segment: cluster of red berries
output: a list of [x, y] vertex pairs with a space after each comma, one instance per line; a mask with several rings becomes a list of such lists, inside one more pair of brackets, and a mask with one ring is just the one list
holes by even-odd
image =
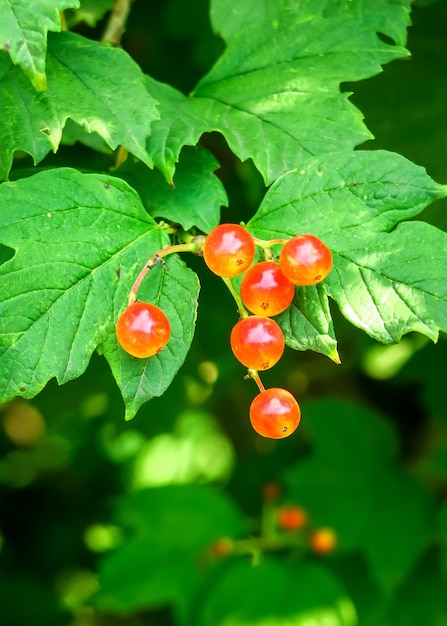
[[277, 483], [272, 482], [264, 484], [263, 491], [264, 505], [262, 509], [262, 518], [259, 523], [261, 534], [249, 538], [235, 539], [224, 536], [214, 541], [209, 548], [209, 555], [216, 557], [226, 557], [232, 555], [251, 554], [258, 551], [281, 550], [285, 548], [301, 548], [304, 554], [309, 551], [319, 555], [326, 555], [333, 552], [336, 548], [338, 541], [337, 533], [331, 527], [314, 527], [305, 509], [293, 503], [285, 504], [278, 504], [279, 488]]
[[[231, 331], [230, 342], [234, 355], [247, 369], [261, 391], [254, 399], [250, 407], [250, 420], [256, 432], [263, 436], [271, 438], [283, 438], [294, 432], [300, 422], [300, 409], [296, 400], [290, 392], [281, 388], [264, 389], [257, 372], [269, 369], [276, 364], [284, 352], [285, 344], [281, 327], [271, 318], [286, 310], [292, 303], [296, 286], [307, 286], [319, 283], [329, 274], [332, 266], [332, 253], [321, 240], [310, 234], [298, 235], [289, 240], [275, 240], [265, 241], [253, 238], [244, 227], [236, 224], [221, 224], [213, 230], [194, 247], [189, 244], [171, 247], [152, 257], [143, 269], [132, 290], [128, 306], [119, 317], [116, 328], [118, 342], [128, 353], [136, 357], [145, 358], [155, 355], [166, 346], [170, 336], [170, 325], [166, 316], [156, 305], [135, 301], [137, 289], [146, 271], [156, 263], [163, 262], [161, 257], [171, 252], [189, 250], [201, 252], [206, 264], [212, 272], [224, 279], [238, 302], [240, 318]], [[230, 279], [243, 274], [240, 289], [240, 295], [236, 293]], [[255, 263], [256, 245], [264, 249], [266, 260]], [[274, 260], [270, 249], [275, 245], [281, 245], [278, 262]]]
[[[214, 229], [205, 240], [203, 247], [203, 255], [206, 265], [217, 275], [229, 279], [244, 273], [240, 286], [240, 299], [244, 308], [240, 308], [240, 319], [231, 330], [230, 343], [234, 355], [249, 371], [258, 384], [260, 391], [251, 404], [249, 413], [252, 426], [258, 434], [271, 438], [283, 438], [294, 432], [300, 422], [300, 409], [296, 400], [290, 392], [281, 388], [264, 389], [257, 372], [269, 369], [277, 363], [284, 352], [285, 344], [283, 333], [279, 325], [272, 317], [286, 310], [292, 304], [296, 285], [307, 286], [319, 283], [329, 274], [332, 266], [332, 255], [327, 246], [315, 236], [306, 234], [296, 236], [289, 240], [272, 240], [265, 242], [255, 239], [242, 226], [234, 224], [222, 224]], [[256, 244], [269, 250], [276, 243], [281, 244], [278, 262], [271, 258], [254, 264]]]
[[[284, 505], [278, 511], [278, 515], [277, 519], [278, 527], [285, 531], [299, 531], [305, 528], [308, 523], [308, 516], [305, 510], [295, 505]], [[337, 542], [337, 536], [334, 530], [329, 527], [322, 527], [311, 531], [309, 538], [309, 545], [313, 552], [320, 554], [326, 554], [333, 551]]]

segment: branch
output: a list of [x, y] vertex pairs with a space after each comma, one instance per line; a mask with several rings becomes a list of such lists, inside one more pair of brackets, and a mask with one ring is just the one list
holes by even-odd
[[101, 40], [104, 43], [110, 44], [114, 46], [120, 46], [121, 37], [125, 30], [126, 23], [130, 10], [130, 6], [133, 0], [115, 0], [114, 7], [110, 14], [103, 34]]

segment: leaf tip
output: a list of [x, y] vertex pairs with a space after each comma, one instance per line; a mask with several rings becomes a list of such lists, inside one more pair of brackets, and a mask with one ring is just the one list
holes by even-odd
[[128, 422], [132, 420], [135, 416], [136, 412], [134, 410], [126, 409], [125, 416], [125, 421]]
[[36, 91], [41, 92], [46, 91], [47, 89], [47, 78], [45, 73], [39, 73], [41, 72], [37, 73], [33, 76], [32, 81], [34, 87]]
[[328, 355], [331, 360], [338, 365], [342, 364], [341, 363], [341, 360], [338, 352], [336, 348], [334, 348]]

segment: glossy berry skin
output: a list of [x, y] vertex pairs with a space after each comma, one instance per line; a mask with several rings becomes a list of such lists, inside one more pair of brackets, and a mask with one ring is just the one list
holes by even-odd
[[253, 315], [242, 319], [233, 327], [230, 337], [230, 342], [232, 350], [236, 358], [244, 365], [248, 368], [256, 370], [266, 370], [274, 366], [283, 354], [285, 345], [284, 338], [282, 331], [278, 324], [273, 320], [266, 317]]
[[277, 518], [278, 520], [278, 526], [283, 529], [292, 531], [301, 529], [307, 524], [308, 518], [306, 511], [295, 505], [285, 505], [278, 510]]
[[293, 283], [300, 286], [307, 286], [317, 284], [326, 278], [332, 267], [332, 255], [328, 247], [318, 238], [309, 234], [303, 234], [294, 237], [285, 243], [280, 253], [279, 262], [281, 269], [286, 277]]
[[255, 254], [255, 245], [253, 239], [246, 229], [239, 225], [235, 224], [221, 224], [212, 230], [205, 239], [203, 247], [203, 255], [205, 262], [211, 271], [221, 277], [233, 277], [238, 275], [245, 271], [253, 262]]
[[313, 551], [319, 554], [326, 554], [332, 552], [334, 549], [337, 541], [337, 537], [335, 532], [330, 528], [321, 528], [314, 531], [310, 537], [310, 541]]
[[124, 350], [135, 357], [142, 358], [146, 358], [154, 355], [161, 351], [166, 345], [170, 337], [170, 324], [164, 312], [156, 306], [152, 304], [144, 302], [135, 302], [127, 307], [120, 316], [116, 325], [116, 332], [118, 341]]
[[295, 287], [284, 275], [278, 263], [271, 261], [264, 261], [256, 264], [249, 268], [243, 278], [240, 287], [240, 293], [242, 301], [249, 311], [257, 315], [274, 316], [282, 312], [288, 308], [293, 299], [295, 291]]
[[298, 403], [291, 393], [284, 389], [280, 388], [270, 388], [258, 394], [251, 403], [249, 415], [250, 415], [250, 421], [255, 431], [260, 435], [268, 438], [277, 439], [285, 438], [293, 433], [299, 425], [301, 413]]

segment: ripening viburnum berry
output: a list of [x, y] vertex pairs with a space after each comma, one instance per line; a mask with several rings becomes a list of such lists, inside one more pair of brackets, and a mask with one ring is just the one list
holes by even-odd
[[295, 505], [285, 505], [280, 507], [277, 513], [278, 526], [283, 529], [292, 531], [303, 528], [308, 523], [308, 516], [305, 510]]
[[118, 342], [125, 351], [135, 357], [142, 358], [147, 358], [160, 352], [168, 343], [170, 336], [170, 325], [168, 319], [162, 310], [158, 307], [152, 304], [145, 302], [134, 302], [125, 309], [119, 317], [116, 326], [116, 333]]
[[244, 365], [248, 368], [256, 370], [267, 370], [277, 363], [284, 351], [285, 343], [283, 333], [276, 321], [266, 317], [253, 315], [243, 318], [233, 327], [230, 337], [230, 342], [232, 350], [236, 358]]
[[330, 250], [320, 239], [313, 235], [307, 234], [302, 234], [294, 237], [285, 243], [280, 253], [279, 264], [283, 273], [293, 284], [301, 286], [307, 286], [317, 284], [327, 277], [332, 267], [332, 255]]
[[275, 439], [285, 438], [293, 433], [299, 425], [301, 414], [300, 408], [296, 400], [291, 393], [284, 389], [280, 388], [271, 388], [260, 392], [254, 399], [251, 404], [249, 412], [250, 421], [255, 431], [262, 436]]
[[294, 297], [295, 290], [294, 286], [283, 273], [278, 263], [271, 261], [263, 261], [256, 264], [249, 268], [243, 278], [240, 287], [240, 293], [243, 304], [254, 314], [271, 317], [277, 315], [287, 309], [291, 303]]
[[253, 239], [246, 229], [237, 224], [221, 224], [212, 230], [206, 237], [203, 246], [203, 257], [206, 264], [212, 272], [221, 277], [233, 277], [238, 275], [245, 271], [253, 262], [255, 254], [255, 245]]
[[336, 545], [337, 541], [337, 536], [334, 530], [330, 528], [320, 528], [315, 530], [312, 534], [310, 538], [310, 545], [314, 552], [321, 554], [325, 554], [333, 551]]

